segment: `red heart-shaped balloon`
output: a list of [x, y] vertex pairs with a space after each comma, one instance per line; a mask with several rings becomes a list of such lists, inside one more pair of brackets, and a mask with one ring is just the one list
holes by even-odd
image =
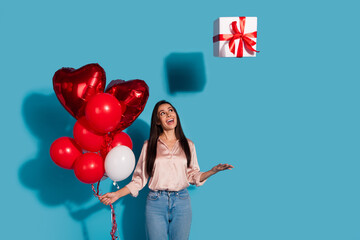
[[136, 79], [134, 80], [125, 81], [123, 80], [115, 80], [111, 81], [107, 87], [105, 92], [110, 94], [116, 97], [119, 101], [124, 109], [120, 123], [117, 128], [118, 131], [122, 131], [132, 124], [141, 113], [144, 109], [149, 95], [149, 89], [147, 85], [143, 80]]
[[53, 87], [56, 95], [60, 102], [64, 107], [71, 115], [77, 119], [84, 115], [85, 104], [90, 98], [98, 93], [103, 93], [106, 83], [106, 77], [104, 69], [98, 64], [88, 64], [78, 69], [70, 68], [63, 68], [59, 70], [54, 74], [53, 81]]

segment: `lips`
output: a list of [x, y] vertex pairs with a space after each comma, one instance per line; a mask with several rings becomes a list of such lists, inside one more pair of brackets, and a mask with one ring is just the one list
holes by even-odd
[[174, 123], [174, 119], [170, 119], [166, 121], [167, 124], [171, 124]]

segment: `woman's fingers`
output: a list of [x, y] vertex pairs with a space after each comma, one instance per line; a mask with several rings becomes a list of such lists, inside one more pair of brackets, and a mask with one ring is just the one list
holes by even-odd
[[226, 169], [230, 169], [234, 167], [233, 166], [229, 164], [225, 164], [222, 166]]
[[232, 165], [228, 164], [227, 163], [225, 167], [224, 165], [225, 169], [232, 169], [234, 167]]
[[99, 199], [103, 204], [108, 205], [109, 205], [110, 201], [110, 197], [108, 193], [106, 194], [105, 194], [99, 197]]
[[108, 199], [103, 199], [105, 200], [101, 201], [103, 204], [108, 205], [112, 202]]
[[100, 200], [105, 198], [108, 197], [109, 193], [107, 193], [105, 194], [100, 196], [99, 198]]
[[114, 193], [113, 195], [110, 191], [110, 193], [107, 193], [103, 195], [99, 196], [99, 199], [103, 204], [108, 205], [112, 204], [114, 201]]
[[221, 164], [217, 165], [217, 168], [220, 170], [231, 169], [234, 167], [232, 165], [228, 164]]

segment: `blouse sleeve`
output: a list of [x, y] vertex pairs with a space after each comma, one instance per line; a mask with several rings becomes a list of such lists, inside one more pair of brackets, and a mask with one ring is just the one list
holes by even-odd
[[129, 189], [130, 193], [133, 197], [137, 197], [139, 192], [147, 183], [148, 179], [148, 175], [146, 171], [145, 158], [146, 157], [147, 141], [146, 141], [143, 146], [139, 159], [133, 174], [131, 182], [125, 186]]
[[194, 143], [191, 141], [189, 141], [189, 145], [191, 153], [191, 161], [190, 165], [187, 169], [188, 181], [189, 183], [194, 185], [199, 186], [203, 185], [206, 181], [207, 180], [205, 180], [201, 182], [200, 181], [201, 174], [204, 172], [200, 172], [200, 168], [197, 159], [196, 151]]

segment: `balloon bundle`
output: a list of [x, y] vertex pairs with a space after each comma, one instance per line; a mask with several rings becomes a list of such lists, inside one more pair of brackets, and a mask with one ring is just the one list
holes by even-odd
[[66, 169], [73, 169], [76, 176], [82, 183], [93, 184], [100, 181], [105, 174], [115, 182], [123, 180], [129, 176], [133, 170], [135, 165], [135, 158], [132, 149], [132, 140], [123, 130], [130, 126], [141, 113], [145, 107], [149, 94], [149, 89], [146, 83], [142, 80], [137, 79], [128, 81], [120, 80], [112, 80], [105, 90], [106, 79], [105, 72], [101, 66], [97, 64], [88, 64], [78, 69], [68, 68], [63, 68], [55, 72], [53, 79], [53, 85], [55, 93], [60, 102], [67, 111], [77, 120], [73, 129], [73, 134], [74, 138], [68, 137], [60, 137], [53, 142], [50, 148], [50, 155], [52, 160], [59, 166]]

